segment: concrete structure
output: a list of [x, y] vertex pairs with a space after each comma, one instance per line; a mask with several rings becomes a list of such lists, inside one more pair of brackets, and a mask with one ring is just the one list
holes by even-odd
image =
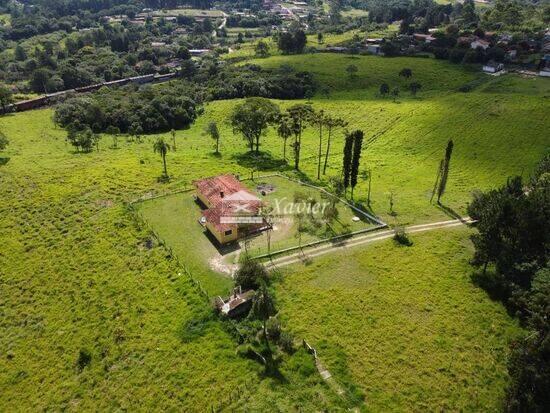
[[490, 61], [483, 66], [483, 70], [484, 72], [493, 74], [501, 71], [504, 69], [504, 65], [501, 63], [493, 62], [495, 61]]
[[485, 50], [490, 47], [490, 43], [488, 41], [481, 39], [476, 39], [470, 43], [470, 47], [475, 50], [476, 49], [479, 47]]
[[224, 299], [220, 297], [217, 297], [216, 302], [216, 308], [224, 315], [231, 318], [235, 318], [246, 314], [250, 309], [252, 304], [252, 300], [254, 296], [254, 290], [248, 290], [243, 292], [240, 286], [234, 289], [230, 297]]

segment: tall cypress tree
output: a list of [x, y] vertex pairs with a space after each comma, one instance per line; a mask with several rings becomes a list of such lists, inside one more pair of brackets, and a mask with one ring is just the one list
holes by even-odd
[[353, 155], [351, 163], [351, 171], [350, 182], [352, 190], [351, 189], [352, 199], [353, 197], [353, 193], [354, 189], [357, 184], [357, 181], [359, 170], [360, 159], [364, 134], [362, 130], [356, 130], [353, 134], [354, 138], [353, 147]]
[[351, 166], [353, 155], [353, 143], [354, 139], [353, 134], [346, 133], [344, 150], [343, 159], [343, 179], [344, 193], [350, 185], [351, 171]]
[[439, 185], [438, 192], [438, 198], [437, 203], [440, 204], [440, 200], [443, 195], [445, 191], [449, 172], [450, 162], [454, 145], [452, 140], [449, 140], [447, 146], [443, 163]]

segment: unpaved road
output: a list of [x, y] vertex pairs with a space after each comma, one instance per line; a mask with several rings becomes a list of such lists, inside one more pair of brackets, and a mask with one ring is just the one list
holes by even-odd
[[[384, 231], [375, 232], [349, 239], [333, 244], [326, 244], [310, 249], [305, 252], [298, 252], [291, 255], [281, 257], [273, 260], [265, 265], [269, 268], [274, 267], [278, 268], [300, 262], [329, 253], [343, 250], [357, 246], [382, 240], [392, 238], [395, 233], [393, 229], [383, 230]], [[467, 217], [460, 220], [451, 220], [411, 226], [405, 228], [406, 232], [409, 234], [435, 230], [440, 229], [451, 228], [475, 222]]]

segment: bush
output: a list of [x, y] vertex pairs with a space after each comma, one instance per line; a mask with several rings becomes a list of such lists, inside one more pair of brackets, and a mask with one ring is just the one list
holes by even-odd
[[91, 354], [88, 350], [83, 348], [84, 349], [80, 349], [78, 358], [77, 362], [77, 366], [80, 371], [81, 371], [87, 366], [91, 363], [92, 358]]
[[268, 276], [267, 271], [263, 265], [259, 262], [248, 257], [245, 257], [239, 268], [236, 272], [234, 276], [235, 286], [241, 286], [242, 290], [254, 289], [258, 288], [261, 280], [266, 281], [268, 280]]
[[394, 230], [394, 235], [393, 239], [398, 243], [401, 245], [410, 246], [414, 245], [413, 244], [413, 243], [409, 238], [406, 232], [404, 227], [396, 227]]
[[282, 350], [289, 354], [293, 354], [295, 352], [294, 341], [294, 337], [290, 333], [286, 331], [282, 331], [280, 334], [279, 340], [279, 344]]

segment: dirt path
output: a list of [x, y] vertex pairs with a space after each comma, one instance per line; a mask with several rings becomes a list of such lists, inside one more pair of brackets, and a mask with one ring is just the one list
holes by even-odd
[[[291, 255], [281, 257], [273, 260], [267, 264], [267, 268], [274, 267], [282, 267], [300, 262], [304, 262], [312, 258], [329, 253], [342, 250], [361, 245], [394, 237], [394, 231], [390, 229], [378, 232], [370, 233], [366, 235], [357, 237], [333, 244], [325, 244], [321, 246], [310, 249], [305, 252], [301, 251]], [[406, 227], [406, 232], [410, 234], [415, 233], [454, 227], [472, 223], [474, 221], [467, 217], [462, 219], [443, 221], [433, 223], [417, 225]]]

